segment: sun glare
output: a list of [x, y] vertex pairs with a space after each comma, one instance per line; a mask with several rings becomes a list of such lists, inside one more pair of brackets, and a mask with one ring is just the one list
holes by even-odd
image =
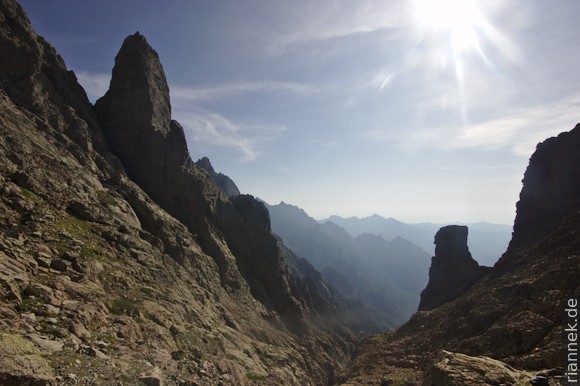
[[453, 30], [466, 28], [477, 22], [480, 17], [479, 12], [473, 1], [467, 0], [415, 0], [415, 9], [418, 22], [425, 28], [442, 29], [446, 29]]
[[471, 49], [478, 49], [479, 44], [478, 33], [478, 29], [481, 28], [485, 21], [478, 8], [473, 0], [415, 0], [415, 15], [417, 24], [420, 30], [424, 33], [430, 33], [436, 31], [446, 33], [449, 35], [451, 46], [456, 51], [463, 51]]
[[419, 41], [427, 48], [428, 59], [439, 58], [439, 62], [452, 64], [458, 81], [462, 83], [465, 74], [467, 57], [473, 54], [477, 55], [488, 67], [494, 68], [484, 51], [485, 46], [493, 45], [509, 56], [514, 56], [516, 51], [502, 35], [489, 23], [476, 0], [414, 0], [414, 22], [419, 35]]

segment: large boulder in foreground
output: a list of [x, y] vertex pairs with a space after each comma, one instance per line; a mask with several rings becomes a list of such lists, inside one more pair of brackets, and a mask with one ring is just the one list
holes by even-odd
[[528, 384], [531, 377], [530, 373], [523, 371], [519, 371], [500, 361], [484, 356], [474, 357], [459, 353], [443, 350], [436, 358], [434, 363], [428, 372], [424, 385], [451, 386], [505, 385], [518, 384]]

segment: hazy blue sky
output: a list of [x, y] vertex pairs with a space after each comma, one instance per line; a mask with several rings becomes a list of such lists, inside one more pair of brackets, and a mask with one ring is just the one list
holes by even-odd
[[315, 0], [170, 0], [165, 2], [144, 0], [21, 0], [36, 30], [54, 45], [94, 100], [106, 92], [116, 52], [126, 36], [140, 30], [160, 55], [171, 89], [173, 116], [184, 125], [192, 159], [208, 156], [216, 169], [232, 177], [242, 192], [254, 195], [274, 204], [282, 200], [302, 207], [313, 217], [322, 218], [331, 214], [365, 216], [375, 213], [409, 222], [484, 221], [512, 224], [524, 170], [537, 142], [573, 128], [580, 119], [580, 2], [576, 0], [477, 1], [463, 0]]

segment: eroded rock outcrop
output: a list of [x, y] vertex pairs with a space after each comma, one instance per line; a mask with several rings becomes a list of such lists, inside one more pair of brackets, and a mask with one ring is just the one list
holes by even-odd
[[513, 236], [509, 246], [509, 251], [513, 251], [535, 242], [570, 214], [580, 210], [580, 151], [580, 123], [572, 131], [562, 133], [556, 137], [550, 138], [539, 144], [531, 158], [523, 180], [523, 186], [517, 206], [517, 214], [515, 219]]
[[434, 242], [436, 246], [429, 273], [429, 281], [427, 287], [422, 291], [419, 307], [419, 311], [431, 310], [458, 297], [469, 289], [487, 270], [479, 265], [472, 257], [469, 251], [467, 243], [468, 231], [468, 226], [450, 225], [442, 228], [436, 233]]

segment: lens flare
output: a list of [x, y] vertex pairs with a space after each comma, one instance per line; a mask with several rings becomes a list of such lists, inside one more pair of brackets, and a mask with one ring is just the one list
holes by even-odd
[[448, 62], [454, 64], [457, 79], [462, 82], [465, 72], [465, 66], [461, 57], [476, 52], [486, 64], [490, 64], [481, 46], [482, 40], [493, 38], [494, 30], [488, 22], [474, 0], [414, 0], [414, 13], [416, 25], [422, 37], [429, 39], [432, 51], [436, 51], [438, 56], [450, 56]]

